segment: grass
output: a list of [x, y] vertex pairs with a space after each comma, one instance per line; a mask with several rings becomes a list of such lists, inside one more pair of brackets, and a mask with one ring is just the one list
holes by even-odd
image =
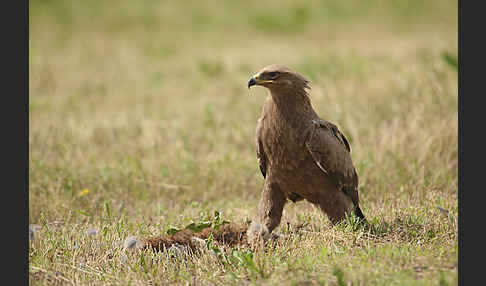
[[[211, 1], [201, 2], [107, 1], [30, 1], [29, 88], [29, 223], [39, 226], [29, 248], [29, 276], [31, 285], [86, 284], [160, 285], [164, 284], [351, 285], [457, 285], [458, 238], [457, 233], [458, 156], [457, 1], [366, 1], [312, 1], [298, 5], [290, 1]], [[222, 220], [242, 222], [254, 216], [263, 182], [255, 157], [254, 132], [266, 93], [262, 88], [247, 90], [246, 83], [251, 75], [270, 62], [288, 65], [312, 80], [311, 101], [320, 116], [338, 125], [350, 141], [353, 159], [359, 175], [362, 210], [377, 230], [373, 233], [343, 225], [333, 226], [317, 208], [305, 202], [287, 205], [277, 232], [286, 235], [286, 240], [262, 253], [243, 248], [223, 249], [211, 246], [199, 257], [169, 259], [162, 253], [133, 253], [122, 250], [123, 241], [129, 236], [150, 237], [203, 222], [219, 211]]]

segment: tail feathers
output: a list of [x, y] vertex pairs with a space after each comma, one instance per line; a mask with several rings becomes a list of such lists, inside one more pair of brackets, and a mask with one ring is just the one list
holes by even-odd
[[358, 204], [355, 209], [355, 212], [354, 212], [356, 216], [360, 218], [360, 222], [362, 222], [366, 224], [367, 224], [367, 221], [364, 215], [359, 206]]

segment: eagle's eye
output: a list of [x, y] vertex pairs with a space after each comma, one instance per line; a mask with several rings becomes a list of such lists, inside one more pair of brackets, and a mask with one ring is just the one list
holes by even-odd
[[278, 76], [278, 72], [269, 72], [268, 75], [269, 78], [272, 79], [276, 78]]

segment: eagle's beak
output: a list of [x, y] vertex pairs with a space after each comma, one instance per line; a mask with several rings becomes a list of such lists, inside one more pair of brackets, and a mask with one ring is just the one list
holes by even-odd
[[248, 84], [248, 88], [249, 88], [254, 85], [260, 85], [266, 83], [271, 83], [275, 82], [272, 80], [267, 80], [259, 79], [259, 74], [256, 74], [258, 75], [254, 75], [249, 81]]
[[257, 84], [257, 80], [253, 77], [249, 80], [248, 85], [248, 89], [250, 89], [250, 87]]

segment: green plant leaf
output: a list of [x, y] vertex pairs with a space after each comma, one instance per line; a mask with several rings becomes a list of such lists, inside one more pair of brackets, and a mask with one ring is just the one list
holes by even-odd
[[453, 67], [457, 70], [458, 70], [458, 61], [457, 56], [455, 56], [448, 52], [442, 52], [441, 57], [446, 63]]
[[178, 229], [179, 228], [171, 228], [167, 230], [167, 234], [170, 235], [172, 235], [182, 230]]
[[194, 222], [192, 222], [192, 223], [186, 226], [185, 229], [190, 229], [194, 231], [195, 232], [199, 232], [204, 229], [211, 226], [213, 224], [210, 222], [204, 222], [197, 224]]

